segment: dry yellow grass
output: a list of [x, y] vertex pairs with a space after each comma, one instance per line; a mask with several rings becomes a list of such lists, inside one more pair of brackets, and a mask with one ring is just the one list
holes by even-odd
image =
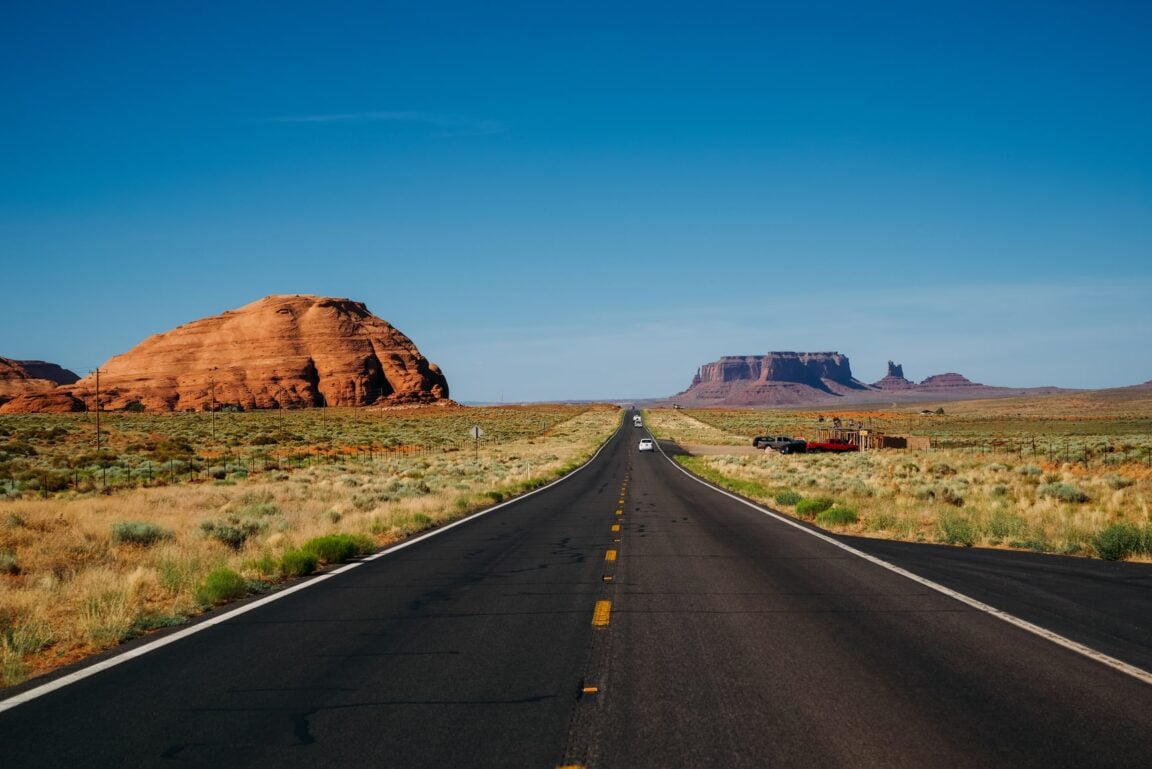
[[723, 445], [748, 445], [750, 439], [727, 432], [699, 420], [682, 410], [674, 409], [650, 409], [643, 412], [645, 424], [654, 435], [683, 444]]
[[[620, 412], [613, 407], [595, 407], [550, 428], [547, 436], [487, 444], [478, 454], [468, 451], [419, 454], [389, 453], [370, 458], [349, 456], [341, 462], [315, 465], [290, 473], [268, 474], [225, 484], [185, 484], [128, 490], [109, 495], [69, 495], [59, 498], [0, 501], [0, 684], [8, 685], [159, 626], [177, 623], [204, 609], [197, 593], [211, 569], [229, 567], [254, 584], [272, 585], [280, 579], [280, 558], [312, 538], [335, 533], [366, 535], [381, 547], [552, 479], [587, 458], [618, 424]], [[151, 544], [135, 544], [113, 536], [114, 525], [129, 523], [142, 524], [163, 535]], [[251, 532], [236, 548], [207, 534], [207, 527], [229, 527]]]
[[[928, 451], [881, 450], [847, 454], [781, 455], [760, 453], [748, 456], [744, 449], [751, 429], [770, 435], [813, 415], [789, 410], [728, 412], [649, 410], [648, 425], [660, 437], [676, 437], [682, 445], [696, 441], [713, 445], [685, 462], [693, 469], [758, 500], [787, 511], [794, 511], [798, 499], [824, 498], [854, 514], [855, 522], [828, 526], [850, 533], [906, 540], [1025, 549], [1080, 555], [1102, 555], [1102, 533], [1123, 526], [1144, 539], [1122, 557], [1152, 560], [1152, 457], [1149, 453], [1152, 399], [1139, 390], [1128, 392], [950, 403], [947, 418], [934, 417], [922, 425], [962, 448], [935, 448]], [[863, 411], [858, 418], [886, 423], [913, 422], [907, 415]]]

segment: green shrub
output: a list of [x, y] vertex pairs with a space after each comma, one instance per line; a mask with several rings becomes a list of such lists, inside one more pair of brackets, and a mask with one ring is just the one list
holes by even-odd
[[112, 541], [117, 544], [126, 544], [148, 546], [160, 541], [172, 538], [173, 534], [170, 530], [165, 529], [155, 524], [146, 522], [118, 522], [112, 524]]
[[262, 575], [278, 575], [280, 572], [280, 560], [268, 554], [265, 554], [247, 563], [245, 568], [249, 570], [255, 571]]
[[231, 569], [224, 567], [219, 567], [209, 573], [197, 592], [197, 599], [203, 604], [219, 604], [243, 597], [248, 591], [248, 584], [241, 576]]
[[1043, 471], [1039, 467], [1032, 465], [1024, 465], [1019, 468], [1018, 472], [1022, 475], [1032, 477], [1036, 477], [1041, 475]]
[[792, 506], [797, 505], [803, 498], [801, 494], [793, 490], [787, 490], [777, 494], [774, 499], [778, 504]]
[[1122, 560], [1145, 549], [1146, 533], [1134, 525], [1126, 523], [1114, 523], [1097, 533], [1092, 539], [1092, 546], [1100, 558], [1106, 560]]
[[201, 523], [201, 530], [204, 535], [219, 541], [235, 550], [242, 549], [248, 538], [263, 530], [265, 526], [263, 522], [251, 519], [243, 520], [233, 516], [221, 521], [205, 521]]
[[827, 510], [833, 506], [834, 500], [822, 496], [821, 498], [803, 499], [796, 504], [796, 514], [806, 518], [811, 518]]
[[940, 539], [948, 544], [970, 547], [974, 545], [977, 538], [977, 527], [972, 521], [957, 514], [942, 514], [939, 519]]
[[299, 577], [308, 575], [314, 572], [319, 564], [319, 558], [316, 553], [303, 550], [291, 550], [283, 554], [279, 566], [279, 572], [286, 577]]
[[1064, 502], [1075, 503], [1086, 503], [1090, 498], [1088, 494], [1082, 490], [1069, 484], [1052, 482], [1041, 486], [1037, 490], [1037, 494], [1040, 496], [1052, 497]]
[[816, 523], [825, 526], [844, 526], [856, 523], [858, 520], [858, 516], [855, 510], [846, 507], [834, 506], [817, 514], [815, 519]]
[[995, 510], [988, 518], [985, 526], [988, 536], [994, 540], [999, 541], [1019, 536], [1024, 533], [1027, 527], [1026, 522], [1020, 516], [1001, 510]]
[[332, 534], [312, 539], [303, 545], [302, 550], [313, 554], [323, 563], [337, 563], [346, 561], [352, 558], [368, 554], [376, 550], [375, 543], [365, 535], [339, 534]]

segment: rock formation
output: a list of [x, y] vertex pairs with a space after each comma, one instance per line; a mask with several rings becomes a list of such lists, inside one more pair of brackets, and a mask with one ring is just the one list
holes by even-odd
[[870, 386], [884, 390], [907, 390], [917, 387], [914, 383], [904, 377], [903, 369], [901, 364], [895, 364], [890, 359], [887, 363], [887, 375]]
[[0, 357], [0, 405], [21, 396], [49, 392], [55, 389], [58, 385], [75, 383], [79, 378], [77, 375], [55, 364], [39, 361], [21, 361]]
[[773, 352], [760, 356], [728, 356], [699, 368], [689, 389], [673, 397], [673, 402], [683, 405], [747, 406], [752, 405], [791, 405], [830, 399], [852, 392], [867, 390], [867, 386], [853, 378], [847, 357], [834, 352], [799, 353], [795, 352]]
[[[448, 383], [439, 368], [427, 360], [407, 336], [368, 311], [364, 304], [346, 299], [298, 295], [265, 297], [242, 308], [192, 322], [147, 339], [128, 352], [111, 358], [99, 370], [100, 403], [105, 410], [136, 408], [163, 410], [383, 405], [433, 403], [448, 399]], [[95, 398], [97, 382], [94, 373], [61, 390], [87, 402]]]
[[871, 385], [862, 384], [852, 376], [847, 357], [834, 352], [814, 353], [774, 352], [763, 356], [727, 357], [700, 367], [688, 389], [668, 399], [674, 405], [694, 407], [756, 407], [846, 404], [854, 403], [934, 401], [1049, 394], [1061, 391], [1059, 387], [1017, 388], [994, 387], [972, 382], [956, 372], [930, 376], [917, 384], [905, 378], [902, 365], [888, 361], [886, 376]]
[[972, 382], [960, 374], [952, 372], [930, 376], [920, 382], [918, 386], [919, 390], [951, 390], [981, 388], [985, 385]]
[[82, 412], [87, 410], [85, 402], [64, 390], [57, 389], [44, 392], [26, 393], [15, 397], [0, 406], [0, 413], [65, 413]]

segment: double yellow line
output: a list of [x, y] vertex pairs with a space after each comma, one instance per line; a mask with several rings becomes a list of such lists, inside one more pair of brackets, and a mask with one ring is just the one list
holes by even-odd
[[[592, 625], [597, 628], [604, 628], [609, 626], [612, 608], [612, 600], [604, 599], [596, 602], [593, 614]], [[625, 496], [628, 483], [627, 475], [622, 483], [617, 507], [614, 514], [618, 519], [624, 515]], [[618, 559], [618, 549], [610, 548], [606, 550], [604, 559], [605, 563], [615, 564]], [[613, 535], [613, 543], [619, 543], [622, 527], [619, 522], [614, 522], [610, 529]], [[610, 573], [605, 573], [602, 578], [604, 582], [614, 582], [614, 575]]]

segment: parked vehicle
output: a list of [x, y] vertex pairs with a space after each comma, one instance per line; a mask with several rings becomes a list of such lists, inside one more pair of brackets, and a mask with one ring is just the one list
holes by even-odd
[[647, 438], [639, 440], [638, 449], [640, 452], [655, 451], [655, 445], [653, 439]]
[[807, 450], [811, 452], [821, 452], [825, 451], [838, 452], [846, 452], [859, 450], [858, 445], [842, 438], [832, 438], [827, 441], [808, 442], [807, 446]]
[[752, 445], [758, 449], [771, 449], [780, 453], [802, 453], [807, 450], [808, 443], [802, 439], [793, 438], [785, 436], [758, 436], [753, 439]]

